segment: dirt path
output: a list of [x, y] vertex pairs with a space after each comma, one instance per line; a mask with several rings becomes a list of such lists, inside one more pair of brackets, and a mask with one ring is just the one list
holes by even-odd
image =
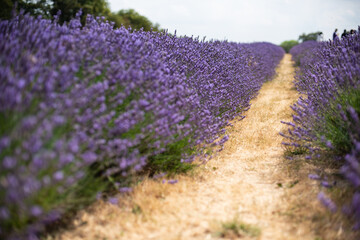
[[[284, 165], [283, 149], [281, 145], [282, 138], [278, 134], [284, 127], [280, 120], [289, 120], [291, 115], [290, 105], [294, 103], [298, 96], [292, 85], [294, 74], [290, 55], [286, 55], [277, 69], [277, 77], [263, 86], [257, 98], [253, 100], [251, 109], [247, 112], [244, 120], [233, 123], [233, 127], [230, 131], [230, 138], [222, 152], [191, 176], [180, 176], [177, 184], [162, 184], [161, 180], [147, 180], [138, 185], [132, 194], [124, 196], [118, 206], [100, 201], [86, 211], [80, 212], [74, 221], [74, 228], [57, 235], [55, 239], [162, 239], [166, 240], [179, 239], [217, 239], [222, 237], [229, 239], [325, 239], [318, 237], [319, 226], [325, 213], [316, 201], [317, 184], [306, 178], [307, 171], [294, 175]], [[326, 239], [342, 239], [340, 229], [332, 229], [332, 236], [340, 237]], [[230, 230], [236, 228], [240, 231], [238, 235]]]

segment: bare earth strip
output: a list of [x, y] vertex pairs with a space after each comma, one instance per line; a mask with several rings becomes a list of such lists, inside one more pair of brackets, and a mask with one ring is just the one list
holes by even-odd
[[[327, 212], [317, 201], [318, 184], [306, 177], [310, 167], [305, 165], [298, 171], [287, 167], [283, 155], [284, 150], [281, 145], [282, 137], [278, 134], [285, 126], [279, 122], [290, 120], [292, 111], [289, 106], [295, 102], [298, 96], [292, 85], [294, 70], [291, 60], [291, 56], [287, 54], [279, 65], [275, 79], [264, 84], [257, 98], [252, 101], [252, 105], [244, 120], [234, 122], [230, 131], [230, 138], [223, 151], [217, 154], [214, 159], [190, 176], [179, 176], [177, 184], [164, 184], [159, 180], [145, 180], [137, 186], [132, 194], [120, 196], [120, 201], [118, 206], [102, 201], [96, 203], [88, 209], [79, 213], [72, 224], [72, 229], [60, 232], [57, 236], [48, 239], [162, 239], [166, 240], [179, 239], [216, 239], [220, 238], [235, 239], [313, 239], [346, 239], [340, 221], [334, 220], [335, 224], [326, 224], [329, 218]], [[236, 219], [241, 222], [252, 225], [262, 233], [246, 234], [246, 226], [244, 234], [232, 235], [221, 235], [224, 230], [220, 222], [233, 223]]]

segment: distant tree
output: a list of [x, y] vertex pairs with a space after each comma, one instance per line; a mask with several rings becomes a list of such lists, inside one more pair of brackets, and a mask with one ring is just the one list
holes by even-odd
[[[144, 16], [141, 15], [133, 9], [130, 9], [126, 10], [120, 10], [116, 15], [120, 17], [119, 22], [115, 22], [115, 26], [118, 27], [123, 24], [126, 28], [127, 27], [131, 26], [132, 29], [140, 30], [139, 29], [143, 28], [144, 31], [149, 31], [152, 29], [156, 31], [158, 31], [160, 27], [159, 28], [159, 24], [153, 24], [149, 19]], [[120, 25], [118, 24], [121, 23]]]
[[303, 42], [307, 41], [312, 40], [316, 41], [318, 38], [318, 36], [323, 32], [317, 31], [319, 32], [315, 32], [307, 34], [304, 33], [300, 35], [298, 39], [299, 39], [299, 41]]
[[34, 16], [41, 15], [46, 18], [50, 18], [57, 14], [59, 10], [61, 11], [60, 22], [62, 23], [68, 21], [73, 18], [80, 9], [82, 9], [83, 15], [83, 22], [85, 19], [87, 14], [91, 14], [97, 16], [101, 15], [106, 16], [110, 14], [110, 10], [108, 4], [106, 0], [0, 0], [0, 4], [1, 8], [0, 13], [0, 19], [8, 19], [11, 17], [11, 13], [17, 2], [17, 10], [23, 9], [27, 13], [29, 13]]
[[287, 40], [289, 41], [285, 41], [280, 44], [280, 46], [287, 52], [285, 53], [289, 53], [290, 49], [296, 45], [297, 45], [300, 43], [296, 40]]
[[27, 13], [29, 13], [34, 16], [41, 15], [46, 18], [50, 16], [49, 12], [50, 8], [50, 2], [47, 0], [36, 0], [38, 1], [32, 0], [0, 0], [0, 4], [1, 8], [0, 13], [0, 19], [10, 19], [12, 15], [12, 12], [14, 8], [16, 2], [17, 8], [17, 10], [22, 9]]
[[68, 21], [73, 18], [81, 8], [83, 13], [82, 18], [83, 24], [88, 13], [95, 16], [107, 16], [110, 14], [110, 10], [108, 4], [106, 0], [52, 0], [52, 4], [51, 15], [56, 15], [59, 10], [61, 11], [60, 22]]
[[117, 13], [111, 13], [107, 0], [0, 0], [0, 19], [11, 19], [11, 13], [15, 6], [15, 2], [17, 2], [17, 10], [23, 9], [25, 12], [36, 16], [41, 15], [45, 18], [51, 18], [61, 11], [60, 19], [60, 23], [69, 22], [82, 8], [82, 22], [84, 25], [87, 14], [90, 14], [96, 16], [104, 16], [106, 19], [115, 23], [115, 27], [123, 26], [138, 30], [142, 28], [145, 31], [149, 31], [152, 29], [156, 31], [160, 30], [159, 24], [154, 24], [147, 18], [141, 15], [133, 9], [121, 10]]
[[123, 17], [115, 13], [111, 12], [106, 18], [110, 21], [115, 23], [115, 28], [122, 27], [120, 26], [125, 25], [125, 21]]
[[11, 18], [11, 14], [13, 7], [13, 2], [10, 0], [0, 0], [0, 7], [1, 5], [0, 14], [0, 19], [9, 19]]

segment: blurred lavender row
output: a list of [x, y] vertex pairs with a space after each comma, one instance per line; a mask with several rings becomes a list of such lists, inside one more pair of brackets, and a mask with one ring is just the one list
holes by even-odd
[[302, 43], [291, 48], [289, 52], [292, 56], [292, 60], [294, 61], [297, 66], [306, 66], [313, 58], [313, 49], [317, 47], [320, 43], [316, 41], [312, 40], [310, 40]]
[[111, 185], [121, 189], [126, 186], [120, 180], [144, 170], [156, 173], [178, 167], [193, 161], [196, 156], [206, 157], [214, 147], [219, 151], [228, 138], [224, 129], [230, 121], [250, 107], [249, 101], [255, 97], [263, 82], [271, 79], [275, 72], [275, 68], [284, 54], [282, 48], [269, 43], [240, 44], [223, 41], [207, 41], [189, 37], [180, 37], [166, 33], [137, 31], [123, 28], [116, 29], [102, 18], [87, 17], [86, 25], [82, 26], [79, 19], [81, 14], [67, 24], [61, 25], [56, 22], [19, 13], [11, 21], [0, 21], [0, 222], [0, 238], [16, 239], [21, 238], [36, 239], [48, 224], [57, 220], [63, 213], [85, 206]]
[[360, 111], [360, 37], [359, 32], [341, 40], [337, 39], [333, 41], [319, 43], [315, 42], [305, 42], [294, 47], [290, 51], [293, 55], [293, 59], [299, 63], [300, 68], [297, 73], [295, 84], [299, 92], [303, 95], [292, 108], [294, 110], [293, 121], [285, 124], [290, 126], [287, 133], [281, 133], [287, 140], [284, 144], [294, 148], [298, 152], [308, 153], [307, 159], [321, 157], [327, 154], [325, 158], [331, 165], [338, 165], [340, 171], [354, 190], [353, 200], [349, 205], [344, 207], [344, 212], [350, 214], [355, 222], [355, 229], [360, 229], [360, 123], [359, 119]]

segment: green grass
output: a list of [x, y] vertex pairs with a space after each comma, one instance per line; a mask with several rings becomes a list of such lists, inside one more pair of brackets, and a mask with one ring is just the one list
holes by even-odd
[[338, 105], [342, 106], [342, 110], [348, 119], [351, 119], [349, 112], [347, 112], [348, 107], [353, 107], [357, 114], [359, 118], [360, 115], [360, 89], [352, 89], [347, 89], [340, 92], [336, 100], [330, 103], [330, 105], [323, 111], [322, 115], [325, 120], [325, 124], [323, 123], [314, 131], [319, 139], [316, 143], [319, 147], [326, 148], [326, 143], [320, 140], [323, 135], [327, 141], [330, 141], [333, 147], [332, 152], [338, 155], [343, 155], [349, 153], [353, 147], [353, 145], [350, 134], [355, 130], [352, 121], [344, 121], [340, 114], [340, 110], [338, 109]]
[[255, 238], [261, 235], [261, 230], [257, 227], [253, 225], [248, 224], [241, 221], [240, 222], [236, 216], [235, 218], [229, 221], [223, 222], [221, 222], [220, 227], [220, 229], [215, 232], [215, 236], [222, 238], [233, 238], [250, 237]]
[[148, 159], [148, 163], [145, 169], [152, 175], [158, 172], [166, 172], [169, 174], [181, 173], [185, 173], [191, 170], [196, 166], [195, 164], [182, 162], [181, 161], [184, 155], [190, 155], [196, 152], [193, 148], [189, 148], [189, 138], [184, 138], [166, 146], [165, 151], [157, 155], [152, 156]]
[[286, 146], [285, 148], [284, 155], [287, 156], [291, 157], [300, 155], [304, 155], [304, 154], [308, 153], [308, 149], [304, 147], [300, 147]]

